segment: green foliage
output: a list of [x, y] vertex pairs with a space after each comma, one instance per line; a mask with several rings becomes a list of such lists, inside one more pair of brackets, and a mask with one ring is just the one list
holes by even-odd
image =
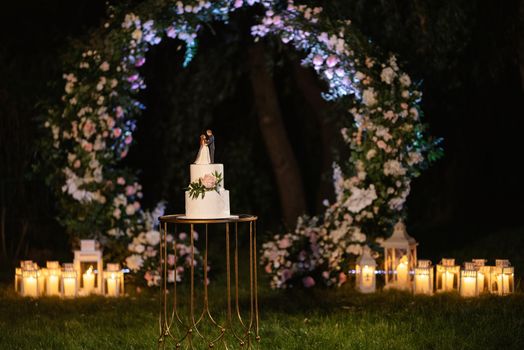
[[[353, 349], [450, 349], [520, 349], [524, 347], [523, 321], [524, 305], [524, 295], [520, 294], [508, 297], [484, 297], [468, 300], [462, 299], [455, 295], [440, 295], [432, 297], [414, 297], [410, 294], [398, 292], [378, 293], [374, 295], [360, 295], [346, 288], [337, 290], [293, 291], [261, 291], [259, 302], [261, 313], [260, 323], [261, 341], [259, 348], [284, 350]], [[70, 300], [47, 298], [36, 300], [20, 299], [3, 287], [0, 291], [0, 333], [8, 336], [0, 337], [0, 349], [32, 350], [65, 349], [72, 350], [117, 349], [152, 349], [157, 347], [159, 302], [157, 293], [136, 295], [120, 299], [111, 299], [98, 297]], [[224, 309], [226, 302], [221, 290], [211, 288], [210, 302], [218, 309]]]
[[223, 179], [222, 174], [216, 171], [211, 174], [215, 179], [215, 186], [211, 187], [206, 187], [203, 183], [201, 178], [193, 182], [188, 186], [186, 190], [188, 191], [192, 199], [197, 199], [200, 195], [202, 199], [205, 198], [205, 193], [211, 191], [215, 191], [220, 194], [219, 190]]

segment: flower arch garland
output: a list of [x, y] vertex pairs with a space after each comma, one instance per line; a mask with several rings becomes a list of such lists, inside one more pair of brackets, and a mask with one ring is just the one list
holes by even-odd
[[[283, 8], [277, 0], [168, 1], [148, 0], [129, 11], [110, 7], [108, 22], [103, 25], [103, 42], [83, 47], [64, 74], [65, 86], [61, 102], [48, 108], [45, 125], [50, 132], [43, 145], [48, 158], [49, 172], [48, 181], [56, 191], [59, 202], [60, 219], [70, 233], [82, 237], [97, 237], [113, 257], [126, 257], [127, 266], [133, 271], [143, 273], [149, 285], [158, 284], [159, 278], [156, 262], [160, 237], [154, 220], [164, 211], [162, 202], [153, 212], [142, 210], [140, 203], [142, 189], [132, 171], [119, 167], [118, 162], [126, 156], [133, 139], [136, 118], [144, 107], [134, 96], [138, 91], [146, 87], [138, 69], [145, 63], [148, 47], [159, 44], [164, 38], [176, 38], [186, 43], [186, 65], [194, 55], [196, 35], [202, 23], [218, 20], [227, 21], [229, 14], [244, 6], [260, 3], [265, 9], [265, 15], [260, 23], [251, 28], [255, 40], [271, 34], [307, 53], [302, 64], [312, 66], [330, 87], [323, 97], [329, 100], [344, 100], [351, 105], [342, 134], [351, 151], [351, 158], [334, 166], [334, 179], [337, 196], [336, 202], [327, 206], [323, 224], [314, 219], [301, 218], [295, 234], [277, 235], [274, 240], [265, 244], [262, 261], [269, 273], [273, 274], [272, 286], [285, 287], [298, 276], [311, 285], [320, 273], [328, 284], [337, 280], [332, 278], [349, 254], [359, 254], [362, 246], [372, 235], [369, 228], [380, 234], [402, 215], [411, 180], [427, 163], [424, 155], [434, 147], [425, 138], [418, 102], [421, 96], [407, 74], [401, 72], [393, 55], [383, 64], [369, 52], [371, 47], [347, 22], [330, 24], [321, 19], [322, 8], [296, 4], [291, 0]], [[187, 235], [182, 234], [176, 238], [179, 257], [187, 259]]]

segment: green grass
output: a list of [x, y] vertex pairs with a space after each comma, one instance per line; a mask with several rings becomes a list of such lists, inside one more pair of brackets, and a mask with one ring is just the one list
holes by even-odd
[[[349, 289], [305, 291], [301, 290], [271, 291], [262, 286], [260, 299], [261, 311], [261, 337], [260, 349], [465, 349], [524, 349], [524, 294], [520, 293], [507, 297], [488, 296], [466, 300], [454, 295], [440, 295], [432, 297], [414, 297], [410, 294], [398, 292], [382, 292], [372, 295], [360, 295]], [[120, 299], [109, 299], [98, 297], [70, 300], [62, 300], [55, 298], [43, 298], [34, 300], [19, 298], [6, 286], [0, 289], [0, 349], [156, 349], [159, 303], [156, 293], [147, 292]], [[221, 308], [224, 301], [223, 294], [212, 293], [211, 297], [217, 309]]]

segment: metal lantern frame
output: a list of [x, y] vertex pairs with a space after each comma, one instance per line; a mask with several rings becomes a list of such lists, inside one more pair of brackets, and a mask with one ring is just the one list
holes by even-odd
[[83, 285], [83, 274], [92, 266], [96, 275], [94, 288], [90, 293], [101, 294], [102, 292], [102, 282], [103, 261], [102, 250], [97, 248], [97, 242], [94, 240], [81, 240], [80, 244], [81, 244], [80, 250], [74, 250], [74, 268], [77, 272], [77, 285], [80, 294], [86, 294]]
[[460, 279], [459, 294], [463, 297], [475, 297], [479, 295], [478, 274], [478, 269], [473, 262], [464, 262], [464, 267], [460, 272]]
[[485, 259], [472, 259], [472, 262], [475, 266], [478, 272], [477, 277], [477, 281], [479, 292], [479, 294], [486, 293], [490, 293], [490, 288], [491, 266], [486, 266], [487, 260]]
[[414, 271], [414, 286], [413, 290], [414, 294], [434, 295], [434, 268], [430, 260], [419, 260], [417, 266]]
[[511, 266], [509, 260], [503, 259], [497, 259], [494, 267], [491, 267], [490, 278], [490, 292], [494, 294], [501, 295], [506, 295], [514, 293], [514, 267]]
[[[460, 282], [460, 266], [455, 265], [455, 259], [447, 258], [443, 258], [440, 263], [436, 265], [436, 292], [445, 292], [458, 291]], [[452, 276], [452, 280], [450, 284], [450, 278], [450, 276]]]
[[[401, 221], [395, 225], [393, 235], [382, 243], [384, 250], [385, 288], [407, 289], [411, 289], [413, 274], [411, 273], [414, 269], [417, 263], [417, 248], [418, 244], [415, 239], [407, 234], [405, 226]], [[403, 281], [399, 281], [397, 270], [401, 263], [406, 263], [407, 273], [405, 284]]]
[[356, 262], [356, 287], [359, 292], [364, 293], [372, 293], [376, 291], [376, 268], [377, 264], [374, 258], [370, 254], [370, 249], [366, 246], [363, 251], [363, 252], [358, 258]]
[[[125, 291], [124, 286], [124, 274], [120, 266], [120, 264], [116, 263], [108, 263], [103, 273], [103, 283], [102, 285], [103, 295], [110, 297], [118, 297], [124, 295]], [[114, 286], [111, 288], [108, 287], [109, 280], [114, 281]], [[114, 295], [109, 295], [110, 289], [114, 289]]]
[[[78, 276], [78, 272], [75, 268], [73, 263], [65, 263], [61, 273], [61, 296], [65, 298], [74, 298], [78, 296], [79, 292]], [[66, 289], [67, 289], [66, 285], [70, 283], [66, 283], [66, 279], [74, 284], [74, 291], [73, 295], [66, 294]]]

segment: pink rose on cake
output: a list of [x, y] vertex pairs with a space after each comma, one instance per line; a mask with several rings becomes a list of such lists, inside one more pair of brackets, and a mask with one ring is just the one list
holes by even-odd
[[216, 184], [216, 177], [210, 174], [206, 174], [201, 180], [204, 187], [208, 189], [212, 189], [215, 188]]

